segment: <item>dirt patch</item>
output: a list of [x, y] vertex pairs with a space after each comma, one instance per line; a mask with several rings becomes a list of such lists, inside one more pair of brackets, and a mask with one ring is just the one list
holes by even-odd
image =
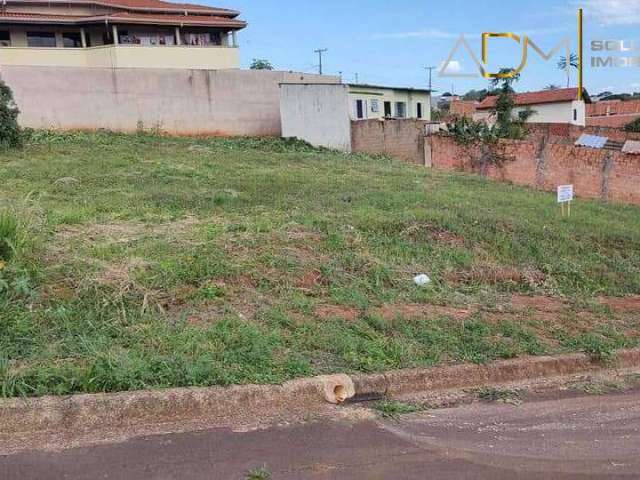
[[323, 305], [316, 307], [314, 314], [322, 320], [328, 320], [334, 318], [339, 318], [350, 321], [354, 321], [358, 319], [361, 311], [354, 307], [341, 306], [335, 305]]
[[325, 283], [324, 277], [320, 271], [314, 269], [306, 272], [295, 281], [295, 286], [300, 289], [307, 290], [312, 290], [317, 287]]
[[370, 313], [381, 317], [387, 320], [393, 320], [397, 318], [402, 318], [411, 320], [413, 319], [442, 317], [443, 316], [450, 317], [456, 320], [463, 320], [472, 316], [476, 311], [469, 309], [465, 309], [443, 306], [416, 304], [395, 304], [393, 305], [385, 305], [381, 307], [373, 309]]
[[470, 270], [448, 274], [445, 278], [450, 282], [456, 284], [469, 284], [480, 283], [494, 285], [505, 283], [526, 284], [533, 287], [537, 287], [543, 285], [546, 280], [546, 274], [535, 269], [529, 268], [520, 270], [514, 267], [506, 267], [491, 265], [476, 266]]
[[414, 240], [431, 240], [443, 244], [451, 246], [460, 247], [464, 246], [465, 240], [463, 237], [443, 228], [430, 224], [415, 223], [411, 225], [402, 232], [403, 236], [408, 237]]
[[99, 284], [115, 287], [122, 292], [139, 289], [134, 279], [135, 270], [147, 268], [150, 264], [143, 259], [136, 257], [132, 257], [125, 261], [114, 264], [107, 264], [104, 269], [95, 276], [95, 281]]
[[137, 222], [123, 222], [99, 224], [65, 227], [56, 233], [56, 240], [71, 241], [78, 239], [84, 239], [92, 241], [100, 240], [109, 243], [128, 243], [148, 235], [172, 235], [182, 233], [192, 227], [203, 223], [197, 217], [191, 216], [187, 216], [183, 218], [172, 222], [152, 224]]
[[623, 312], [636, 311], [640, 313], [640, 296], [631, 296], [627, 297], [599, 297], [598, 300], [599, 303], [607, 306], [613, 310]]
[[566, 302], [557, 298], [542, 296], [534, 296], [514, 295], [511, 299], [510, 306], [516, 310], [532, 310], [537, 312], [558, 313], [564, 311], [568, 306]]

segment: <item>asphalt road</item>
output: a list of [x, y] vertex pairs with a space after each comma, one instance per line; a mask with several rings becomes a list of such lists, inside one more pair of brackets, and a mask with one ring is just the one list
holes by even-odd
[[0, 457], [0, 479], [173, 479], [245, 479], [248, 471], [265, 465], [275, 480], [282, 479], [507, 479], [640, 478], [640, 392], [618, 394], [531, 402], [519, 406], [481, 403], [404, 417], [400, 421], [350, 420], [340, 419], [240, 433], [221, 430], [140, 438], [117, 444], [75, 449], [57, 453], [32, 452]]

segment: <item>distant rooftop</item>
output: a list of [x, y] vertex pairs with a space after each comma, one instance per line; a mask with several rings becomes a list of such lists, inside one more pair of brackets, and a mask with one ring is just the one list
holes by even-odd
[[[514, 95], [514, 102], [516, 106], [526, 106], [543, 104], [571, 102], [578, 99], [578, 88], [563, 89], [539, 91], [522, 93]], [[497, 96], [488, 96], [477, 107], [478, 110], [483, 110], [495, 108], [497, 103]]]
[[431, 94], [431, 90], [427, 89], [424, 89], [409, 87], [385, 86], [369, 84], [359, 83], [347, 83], [348, 86], [354, 88], [361, 88], [382, 89], [393, 90], [412, 91], [420, 93], [424, 93]]

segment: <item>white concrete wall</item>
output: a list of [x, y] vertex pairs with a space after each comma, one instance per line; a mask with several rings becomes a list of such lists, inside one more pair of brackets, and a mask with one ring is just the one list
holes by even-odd
[[320, 85], [316, 84], [298, 85], [283, 84], [280, 88], [282, 131], [283, 137], [296, 137], [304, 140], [316, 146], [321, 146], [351, 152], [351, 130], [349, 110], [348, 85]]
[[134, 132], [140, 125], [173, 134], [242, 135], [281, 135], [279, 84], [285, 82], [339, 83], [339, 77], [311, 75], [284, 72], [227, 70], [150, 69], [131, 68], [126, 69], [67, 67], [2, 66], [0, 76], [13, 90], [20, 111], [19, 122], [24, 127], [68, 130], [73, 129], [109, 129], [117, 131]]

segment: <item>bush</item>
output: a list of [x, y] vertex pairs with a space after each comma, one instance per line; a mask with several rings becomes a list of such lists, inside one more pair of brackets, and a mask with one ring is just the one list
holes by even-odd
[[16, 217], [9, 212], [5, 211], [0, 211], [0, 261], [8, 262], [15, 253], [19, 239], [20, 226]]
[[625, 131], [630, 132], [640, 133], [640, 117], [632, 122], [626, 125], [624, 128]]
[[12, 91], [4, 82], [0, 80], [0, 147], [9, 147], [13, 148], [21, 146], [22, 140], [21, 132], [17, 120], [19, 111], [14, 101]]

